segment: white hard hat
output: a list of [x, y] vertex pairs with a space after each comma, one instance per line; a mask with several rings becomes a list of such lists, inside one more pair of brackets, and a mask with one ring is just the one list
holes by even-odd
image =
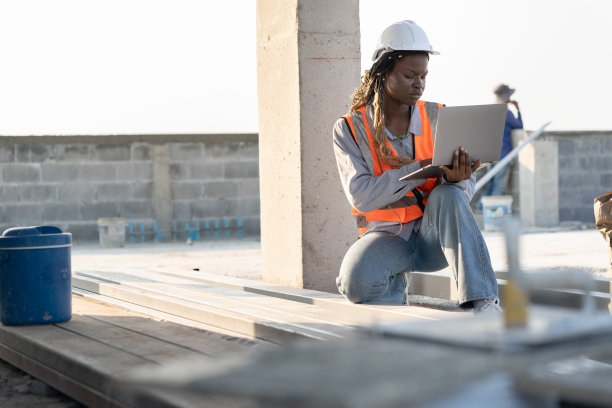
[[440, 52], [434, 51], [423, 29], [413, 21], [409, 20], [404, 20], [393, 24], [388, 27], [382, 32], [372, 58], [373, 61], [377, 61], [385, 52], [397, 50], [424, 51], [434, 55]]

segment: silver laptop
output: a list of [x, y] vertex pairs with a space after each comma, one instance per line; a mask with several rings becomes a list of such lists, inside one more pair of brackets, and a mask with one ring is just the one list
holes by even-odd
[[500, 156], [506, 115], [507, 104], [498, 104], [463, 106], [443, 107], [439, 110], [439, 115], [434, 136], [434, 150], [431, 164], [399, 179], [406, 180], [440, 177], [444, 172], [438, 167], [442, 165], [452, 168], [452, 159], [453, 151], [457, 150], [462, 146], [466, 149], [472, 163], [480, 159], [482, 167], [498, 160]]

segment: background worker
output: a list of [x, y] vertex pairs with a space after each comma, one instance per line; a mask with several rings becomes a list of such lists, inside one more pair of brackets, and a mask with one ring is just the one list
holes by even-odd
[[[515, 91], [506, 84], [499, 84], [493, 91], [496, 96], [496, 103], [504, 103], [514, 106], [517, 112], [517, 116], [509, 109], [507, 110], [501, 151], [500, 160], [504, 158], [512, 149], [511, 131], [515, 129], [523, 129], [523, 124], [518, 101], [510, 99]], [[508, 182], [510, 172], [511, 164], [508, 164], [501, 169], [489, 182], [486, 187], [481, 196], [494, 196], [507, 194]], [[497, 164], [487, 167], [488, 172], [493, 170]], [[482, 203], [479, 201], [477, 208], [480, 210], [482, 209]]]
[[391, 25], [383, 31], [373, 57], [373, 65], [362, 77], [361, 85], [354, 91], [350, 113], [336, 121], [333, 132], [334, 151], [343, 187], [360, 231], [360, 237], [349, 249], [344, 257], [336, 283], [340, 292], [353, 303], [381, 302], [407, 304], [407, 273], [416, 270], [426, 272], [440, 270], [450, 265], [457, 283], [459, 303], [465, 307], [473, 306], [476, 312], [492, 310], [500, 311], [497, 284], [484, 239], [474, 219], [469, 203], [474, 193], [475, 177], [472, 172], [480, 165], [479, 159], [471, 166], [468, 152], [461, 148], [453, 153], [453, 169], [443, 167], [444, 175], [438, 179], [398, 180], [403, 176], [430, 163], [433, 151], [433, 134], [441, 105], [420, 100], [425, 88], [430, 53], [436, 54], [425, 33], [416, 23], [406, 20]]

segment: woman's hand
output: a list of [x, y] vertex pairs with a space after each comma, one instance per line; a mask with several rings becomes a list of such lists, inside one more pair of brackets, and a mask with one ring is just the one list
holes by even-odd
[[457, 182], [469, 179], [474, 171], [480, 166], [481, 162], [479, 158], [473, 165], [470, 165], [470, 160], [469, 155], [463, 147], [460, 147], [459, 150], [453, 151], [453, 157], [452, 170], [445, 166], [439, 166], [444, 172], [444, 178], [450, 182]]
[[519, 105], [517, 101], [515, 100], [508, 100], [507, 103], [514, 105], [517, 111], [520, 111]]

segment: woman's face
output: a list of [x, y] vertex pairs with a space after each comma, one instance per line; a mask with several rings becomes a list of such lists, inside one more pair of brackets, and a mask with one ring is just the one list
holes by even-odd
[[412, 55], [403, 57], [396, 62], [393, 70], [385, 74], [385, 78], [384, 94], [386, 98], [390, 98], [402, 104], [411, 105], [415, 105], [422, 95], [425, 88], [425, 81], [428, 71], [428, 58], [424, 55]]

